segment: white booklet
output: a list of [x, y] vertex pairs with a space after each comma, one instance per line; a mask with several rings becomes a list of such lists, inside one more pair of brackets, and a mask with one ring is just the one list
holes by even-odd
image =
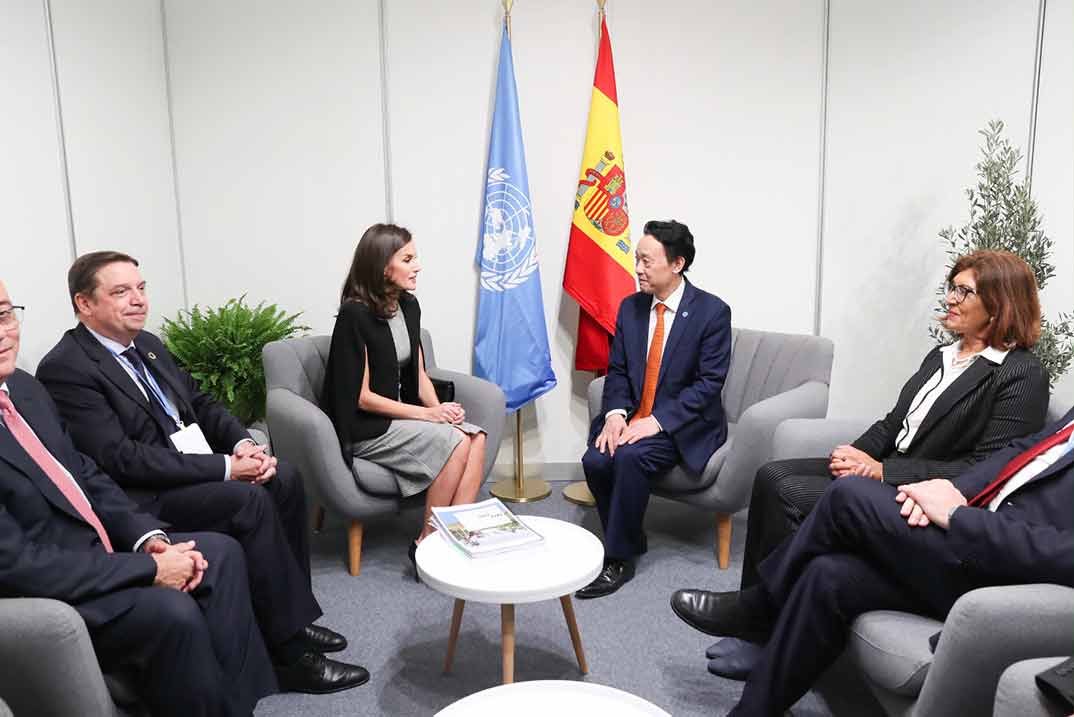
[[447, 541], [458, 548], [469, 557], [480, 557], [517, 549], [542, 542], [545, 538], [521, 521], [498, 499], [493, 498], [477, 503], [433, 508], [431, 521]]

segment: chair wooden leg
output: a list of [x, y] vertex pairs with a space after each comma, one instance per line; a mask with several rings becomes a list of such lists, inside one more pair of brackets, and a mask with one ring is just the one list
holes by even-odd
[[444, 668], [444, 673], [450, 673], [452, 666], [455, 653], [457, 640], [461, 624], [462, 617], [465, 605], [465, 601], [461, 599], [456, 599], [454, 605], [453, 613], [449, 636], [449, 640]]
[[719, 568], [723, 570], [727, 569], [729, 565], [730, 557], [732, 526], [732, 518], [730, 514], [718, 513], [716, 516], [716, 530], [717, 556]]
[[514, 682], [515, 631], [515, 613], [513, 604], [502, 604], [501, 609], [502, 635], [502, 650], [503, 684], [510, 684]]
[[313, 521], [313, 532], [319, 534], [323, 529], [325, 514], [325, 510], [323, 506], [319, 505], [314, 508]]
[[588, 669], [574, 610], [570, 594], [559, 597], [561, 604], [581, 673], [588, 674]]
[[352, 520], [348, 529], [348, 565], [350, 575], [356, 576], [360, 575], [361, 554], [363, 534], [363, 525], [360, 521]]

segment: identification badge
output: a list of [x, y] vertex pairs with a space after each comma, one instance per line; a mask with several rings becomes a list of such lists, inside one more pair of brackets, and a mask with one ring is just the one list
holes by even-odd
[[197, 423], [192, 423], [184, 427], [170, 436], [171, 441], [178, 451], [185, 454], [212, 454], [213, 450], [208, 443], [202, 431]]

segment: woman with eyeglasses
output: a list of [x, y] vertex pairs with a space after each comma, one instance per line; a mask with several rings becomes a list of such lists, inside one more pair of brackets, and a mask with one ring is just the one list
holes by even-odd
[[952, 479], [1014, 439], [1038, 431], [1044, 424], [1049, 398], [1049, 379], [1039, 359], [1030, 351], [1040, 336], [1040, 309], [1035, 278], [1027, 263], [1012, 253], [997, 251], [978, 251], [958, 258], [947, 277], [946, 312], [936, 318], [956, 340], [947, 346], [932, 348], [902, 389], [892, 410], [850, 444], [835, 446], [828, 458], [808, 458], [769, 462], [756, 475], [750, 506], [742, 580], [743, 589], [758, 582], [757, 564], [799, 526], [832, 481], [850, 476], [862, 476], [896, 485], [936, 478]]

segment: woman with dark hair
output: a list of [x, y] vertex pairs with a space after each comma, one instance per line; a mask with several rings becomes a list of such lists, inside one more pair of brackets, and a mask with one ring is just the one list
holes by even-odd
[[322, 395], [322, 406], [334, 424], [347, 463], [358, 457], [390, 469], [403, 498], [426, 490], [426, 509], [421, 531], [408, 552], [412, 563], [417, 543], [434, 529], [428, 524], [432, 508], [473, 502], [482, 483], [486, 436], [483, 429], [465, 422], [465, 410], [456, 402], [441, 403], [426, 370], [420, 342], [420, 307], [413, 291], [421, 268], [413, 239], [407, 229], [389, 224], [374, 224], [361, 237], [341, 293], [340, 307], [333, 332]]
[[[1007, 252], [982, 250], [960, 257], [947, 275], [946, 312], [937, 318], [957, 340], [947, 346], [932, 348], [902, 389], [894, 408], [851, 444], [836, 446], [828, 458], [806, 458], [769, 462], [758, 471], [751, 496], [741, 586], [743, 590], [759, 583], [757, 565], [800, 525], [833, 480], [856, 476], [897, 485], [937, 478], [953, 479], [1014, 439], [1039, 431], [1044, 424], [1049, 397], [1049, 379], [1039, 359], [1030, 351], [1040, 337], [1040, 309], [1035, 278], [1029, 266], [1020, 257]], [[727, 677], [744, 678], [739, 670], [761, 647], [725, 638], [709, 649], [710, 671]], [[904, 509], [907, 516], [915, 509], [912, 504]]]

